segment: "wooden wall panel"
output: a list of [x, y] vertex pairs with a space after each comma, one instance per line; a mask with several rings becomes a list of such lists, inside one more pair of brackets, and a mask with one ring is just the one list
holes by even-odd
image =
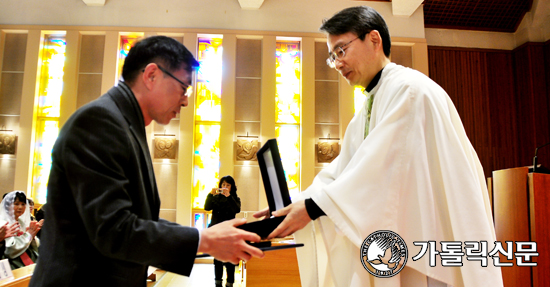
[[[549, 67], [544, 65], [544, 45], [540, 44], [530, 43], [515, 49], [514, 60], [516, 64], [515, 77], [517, 85], [516, 91], [519, 101], [518, 100], [519, 139], [518, 152], [520, 165], [530, 165], [535, 152], [535, 148], [544, 144], [550, 142], [549, 123], [548, 97], [546, 83], [546, 71]], [[541, 150], [538, 156], [540, 163], [546, 166], [550, 166], [550, 147]]]
[[514, 83], [512, 53], [503, 51], [499, 52], [487, 53], [487, 78], [488, 94], [490, 101], [489, 105], [490, 113], [490, 129], [486, 132], [491, 135], [491, 140], [489, 144], [489, 161], [484, 166], [487, 172], [507, 168], [516, 167], [518, 163], [517, 147], [518, 143], [517, 130], [517, 111], [513, 107], [517, 105], [517, 98], [514, 93], [515, 87]]
[[[445, 89], [456, 106], [468, 135], [482, 163], [486, 177], [490, 177], [493, 170], [532, 165], [535, 148], [550, 141], [550, 90], [546, 83], [550, 81], [550, 41], [545, 44], [529, 43], [511, 51], [456, 48], [444, 47], [428, 47], [430, 77]], [[539, 152], [539, 163], [550, 167], [550, 147], [547, 151], [542, 148]]]

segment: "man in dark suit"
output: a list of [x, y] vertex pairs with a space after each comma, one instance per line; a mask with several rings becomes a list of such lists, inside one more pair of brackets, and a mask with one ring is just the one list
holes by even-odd
[[197, 252], [205, 252], [220, 260], [237, 264], [240, 259], [247, 260], [254, 256], [263, 258], [263, 251], [249, 245], [244, 241], [260, 241], [258, 235], [235, 228], [246, 221], [238, 219], [201, 231], [159, 219], [160, 201], [146, 139], [145, 128], [153, 120], [161, 124], [166, 124], [179, 113], [181, 107], [187, 105], [193, 70], [199, 64], [181, 43], [165, 36], [154, 36], [138, 42], [129, 52], [123, 68], [123, 81], [97, 100], [77, 110], [63, 126], [52, 152], [52, 167], [49, 179], [46, 212], [48, 217], [42, 233], [39, 259], [29, 286], [146, 286], [146, 270], [150, 264], [175, 273], [189, 276]]

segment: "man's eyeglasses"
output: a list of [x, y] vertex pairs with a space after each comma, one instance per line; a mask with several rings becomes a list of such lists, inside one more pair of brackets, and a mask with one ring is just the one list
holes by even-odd
[[354, 41], [360, 38], [358, 37], [341, 46], [336, 48], [331, 52], [329, 52], [329, 56], [326, 60], [327, 65], [331, 68], [335, 68], [335, 61], [338, 60], [342, 59], [345, 55], [345, 48]]
[[174, 79], [181, 84], [183, 89], [184, 89], [185, 93], [184, 95], [189, 97], [192, 93], [192, 85], [188, 85], [182, 81], [177, 78], [172, 74], [165, 69], [159, 65], [157, 63], [157, 67], [164, 73]]

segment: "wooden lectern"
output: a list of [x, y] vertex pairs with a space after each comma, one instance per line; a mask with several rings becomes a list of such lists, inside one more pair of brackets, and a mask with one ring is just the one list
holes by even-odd
[[[523, 267], [517, 266], [515, 254], [514, 258], [514, 267], [501, 267], [505, 287], [529, 287], [550, 286], [550, 234], [549, 230], [550, 222], [550, 174], [530, 173], [528, 167], [522, 167], [509, 169], [493, 171], [493, 198], [495, 229], [497, 240], [501, 242], [506, 246], [505, 241], [514, 241], [514, 254], [516, 251], [516, 241], [530, 241], [537, 242], [538, 257], [534, 257], [533, 261], [537, 262], [537, 267]], [[501, 262], [510, 262], [505, 256], [501, 255]]]
[[[300, 287], [301, 285], [299, 270], [295, 248], [290, 248], [265, 252], [264, 258], [260, 259], [252, 257], [246, 264], [246, 287], [252, 287], [260, 286], [263, 287]], [[272, 246], [282, 245], [282, 243], [273, 242]]]

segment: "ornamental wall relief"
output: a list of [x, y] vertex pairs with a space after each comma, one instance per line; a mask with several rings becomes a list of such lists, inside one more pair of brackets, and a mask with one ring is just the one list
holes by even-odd
[[174, 137], [164, 137], [156, 137], [153, 139], [154, 151], [154, 159], [175, 159], [177, 154], [178, 144], [178, 140]]
[[0, 154], [15, 154], [16, 144], [17, 146], [17, 136], [12, 132], [0, 131]]
[[339, 154], [339, 143], [336, 141], [330, 142], [326, 141], [328, 142], [320, 142], [316, 145], [317, 153], [317, 161], [320, 163], [329, 163], [333, 161]]
[[237, 139], [237, 143], [236, 158], [237, 161], [257, 161], [257, 157], [256, 154], [260, 147], [260, 142], [256, 139], [252, 140], [246, 139]]

